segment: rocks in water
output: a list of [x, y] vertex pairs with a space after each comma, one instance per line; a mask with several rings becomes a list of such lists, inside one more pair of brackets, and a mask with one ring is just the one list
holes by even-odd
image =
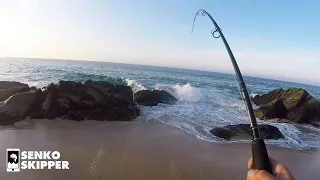
[[168, 104], [172, 104], [176, 102], [178, 100], [169, 93], [163, 90], [152, 90], [154, 91], [147, 90], [143, 90], [134, 94], [134, 99], [138, 104], [146, 106], [156, 106], [160, 103]]
[[0, 102], [5, 100], [9, 98], [11, 96], [18, 93], [30, 91], [29, 85], [17, 82], [4, 81], [0, 81]]
[[[210, 132], [212, 135], [228, 140], [239, 140], [252, 139], [252, 130], [249, 124], [240, 124], [236, 125], [230, 125], [222, 127], [217, 127], [212, 129]], [[279, 139], [284, 138], [283, 134], [275, 127], [270, 125], [259, 125], [259, 131], [262, 139]]]
[[261, 106], [265, 105], [273, 101], [280, 99], [282, 100], [286, 108], [289, 109], [295, 107], [297, 107], [304, 103], [305, 100], [310, 96], [308, 92], [300, 88], [292, 88], [285, 90], [281, 89], [283, 88], [278, 88], [276, 89], [275, 89], [266, 94], [262, 95], [256, 95], [256, 96], [252, 98], [252, 100], [256, 105]]
[[45, 112], [44, 117], [51, 118], [62, 117], [66, 119], [79, 120], [87, 119], [117, 121], [117, 120], [126, 121], [132, 120], [140, 115], [140, 111], [135, 106], [133, 99], [133, 93], [130, 87], [115, 85], [102, 81], [94, 81], [90, 80], [84, 83], [85, 84], [69, 81], [60, 81], [57, 85], [53, 84], [49, 85], [46, 91], [44, 91], [47, 95], [44, 106]]
[[280, 88], [273, 90], [266, 94], [262, 95], [258, 95], [252, 98], [252, 101], [260, 107], [256, 111], [256, 116], [260, 119], [266, 120], [276, 118], [286, 119], [297, 123], [301, 123], [318, 124], [320, 121], [320, 102], [309, 94], [308, 92], [302, 89], [294, 88], [289, 89], [285, 90]]
[[282, 100], [279, 99], [260, 107], [258, 111], [256, 113], [256, 117], [260, 119], [270, 119], [279, 118], [283, 118], [286, 116], [287, 110], [282, 101]]
[[42, 106], [46, 97], [45, 93], [43, 93], [40, 89], [36, 89], [36, 96], [27, 113], [27, 117], [28, 116], [32, 118], [40, 119], [44, 118], [44, 112], [42, 108]]
[[28, 116], [32, 118], [47, 118], [51, 119], [56, 118], [60, 118], [74, 120], [84, 120], [119, 121], [128, 121], [134, 119], [140, 115], [140, 111], [133, 100], [133, 93], [131, 88], [127, 86], [115, 85], [102, 81], [93, 81], [89, 80], [83, 84], [78, 82], [68, 81], [61, 81], [57, 84], [51, 84], [41, 90], [30, 90], [32, 91], [16, 94], [8, 99], [0, 105], [0, 124], [5, 125], [19, 121]]

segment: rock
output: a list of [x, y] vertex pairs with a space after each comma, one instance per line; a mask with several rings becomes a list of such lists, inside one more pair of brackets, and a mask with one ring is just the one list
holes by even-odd
[[266, 119], [283, 118], [286, 116], [287, 110], [283, 103], [281, 99], [279, 99], [267, 104], [263, 106], [262, 106], [257, 110], [255, 112], [256, 117], [262, 120]]
[[140, 111], [136, 109], [133, 99], [133, 93], [131, 88], [127, 86], [117, 85], [102, 81], [94, 81], [88, 80], [84, 84], [70, 81], [61, 81], [56, 85], [49, 85], [47, 89], [44, 93], [47, 95], [43, 104], [42, 103], [43, 108], [46, 112], [44, 117], [49, 118], [63, 117], [64, 119], [77, 120], [82, 120], [86, 119], [91, 120], [123, 121], [128, 121], [134, 119], [140, 115]]
[[15, 88], [28, 87], [28, 86], [27, 84], [19, 83], [21, 82], [7, 81], [0, 81], [0, 89], [8, 89]]
[[26, 114], [31, 118], [39, 119], [43, 119], [44, 117], [45, 112], [42, 108], [43, 103], [45, 100], [45, 94], [39, 89], [34, 91], [36, 92], [36, 96], [31, 106]]
[[84, 85], [87, 87], [89, 87], [96, 90], [101, 96], [105, 97], [109, 95], [112, 95], [113, 93], [114, 88], [115, 90], [115, 86], [112, 84], [108, 82], [102, 81], [93, 81], [90, 80], [86, 81]]
[[[240, 124], [236, 125], [230, 125], [223, 127], [217, 127], [211, 130], [210, 133], [215, 136], [228, 140], [239, 140], [252, 139], [252, 131], [249, 124]], [[283, 134], [275, 127], [270, 125], [259, 125], [259, 131], [262, 139], [277, 139], [284, 138]]]
[[293, 122], [287, 119], [274, 119], [272, 120], [271, 121], [271, 122], [282, 123], [291, 123]]
[[311, 124], [317, 127], [320, 127], [320, 121], [313, 121], [315, 122], [311, 122]]
[[42, 107], [41, 107], [44, 112], [44, 117], [50, 119], [51, 119], [62, 116], [62, 113], [60, 113], [60, 108], [58, 104], [58, 92], [57, 88], [55, 84], [51, 83], [46, 89], [45, 87], [45, 91], [43, 91], [46, 96], [44, 103], [43, 101]]
[[152, 90], [154, 91], [147, 90], [143, 90], [134, 94], [134, 98], [137, 103], [141, 105], [148, 106], [156, 106], [160, 103], [168, 104], [172, 104], [176, 102], [178, 100], [169, 93], [163, 90]]
[[286, 108], [289, 109], [293, 107], [297, 107], [306, 99], [309, 94], [309, 93], [302, 89], [298, 88], [292, 88], [285, 90], [281, 89], [283, 88], [279, 88], [271, 91], [267, 94], [261, 95], [257, 95], [251, 99], [257, 106], [262, 106], [271, 102], [279, 99], [283, 100], [283, 102]]
[[303, 106], [299, 107], [295, 107], [288, 110], [288, 112], [285, 117], [287, 119], [297, 123], [303, 123], [306, 117], [307, 113], [307, 109]]
[[73, 110], [69, 110], [63, 118], [64, 119], [79, 121], [84, 120], [84, 117], [77, 111]]
[[[81, 120], [122, 121], [129, 121], [136, 118], [140, 115], [140, 111], [133, 99], [133, 93], [131, 87], [119, 85], [114, 85], [110, 83], [101, 81], [93, 81], [89, 80], [84, 84], [71, 81], [61, 81], [57, 84], [51, 84], [41, 90], [34, 87], [32, 91], [15, 94], [5, 101], [0, 103], [0, 125], [5, 125], [12, 124], [25, 118], [26, 117], [36, 118], [40, 119], [45, 118], [51, 119], [58, 118], [81, 121]], [[3, 87], [10, 87], [6, 83]]]
[[128, 100], [130, 104], [134, 103], [134, 97], [133, 92], [131, 87], [129, 86], [116, 85], [115, 88], [115, 93], [117, 93], [121, 96], [125, 98], [124, 99]]
[[237, 135], [238, 134], [234, 132], [222, 127], [217, 127], [211, 130], [210, 131], [211, 134], [218, 137], [228, 140], [230, 140], [232, 136], [233, 137]]
[[18, 93], [30, 91], [29, 85], [21, 83], [17, 82], [1, 81], [0, 82], [0, 102], [5, 100], [11, 96]]
[[127, 98], [119, 94], [115, 94], [113, 97], [112, 103], [115, 105], [120, 106], [124, 105], [125, 106], [129, 105], [133, 103], [134, 102], [130, 100], [132, 99], [127, 99]]
[[105, 104], [103, 96], [96, 90], [90, 87], [86, 88], [86, 94], [90, 97], [87, 97], [91, 100], [89, 101], [88, 102], [98, 105], [98, 106], [101, 105]]
[[19, 93], [12, 96], [8, 99], [6, 100], [4, 104], [0, 106], [0, 125], [9, 125], [22, 120], [26, 115], [32, 106], [34, 102], [37, 97], [37, 91], [31, 91], [29, 92]]
[[[289, 89], [285, 90], [279, 88], [274, 90], [273, 90], [266, 94], [262, 95], [258, 95], [252, 98], [252, 100], [256, 105], [260, 106], [258, 110], [256, 110], [256, 116], [260, 119], [269, 120], [267, 119], [279, 118], [286, 119], [298, 123], [302, 123], [317, 124], [317, 122], [320, 122], [320, 102], [309, 94], [308, 92], [302, 89], [294, 88]], [[279, 102], [282, 101], [283, 105], [284, 106]], [[284, 107], [286, 110], [285, 112]]]
[[111, 121], [118, 121], [116, 120], [124, 121], [128, 121], [135, 118], [135, 117], [139, 116], [139, 114], [134, 107], [131, 107], [125, 106], [123, 107], [115, 108], [111, 108], [109, 111], [111, 112], [108, 120]]

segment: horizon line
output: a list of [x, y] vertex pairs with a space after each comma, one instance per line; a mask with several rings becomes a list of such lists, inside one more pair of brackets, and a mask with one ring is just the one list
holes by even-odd
[[[189, 70], [205, 72], [219, 73], [224, 74], [231, 75], [235, 75], [235, 73], [234, 71], [230, 72], [224, 71], [215, 70], [201, 69], [196, 69], [179, 67], [169, 66], [154, 65], [146, 64], [125, 63], [123, 62], [115, 62], [103, 60], [98, 60], [78, 59], [73, 59], [53, 58], [48, 58], [30, 57], [0, 57], [0, 59], [8, 58], [15, 59], [27, 59], [48, 60], [75, 61], [94, 62], [98, 62], [111, 63], [118, 64], [137, 65], [153, 67], [157, 67], [168, 68], [185, 70]], [[263, 79], [280, 81], [285, 82], [293, 83], [298, 84], [311, 86], [320, 87], [320, 84], [312, 84], [304, 83], [297, 81], [296, 82], [289, 80], [279, 79], [275, 77], [269, 77], [262, 75], [253, 74], [249, 73], [242, 73], [241, 71], [241, 73], [244, 77], [259, 78]]]

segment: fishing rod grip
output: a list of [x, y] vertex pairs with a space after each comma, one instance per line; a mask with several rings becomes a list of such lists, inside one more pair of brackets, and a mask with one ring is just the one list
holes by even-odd
[[271, 174], [273, 174], [272, 172], [272, 168], [267, 151], [265, 144], [263, 139], [257, 138], [259, 139], [254, 139], [252, 142], [252, 149], [253, 161], [253, 165], [254, 169], [259, 170], [264, 170]]

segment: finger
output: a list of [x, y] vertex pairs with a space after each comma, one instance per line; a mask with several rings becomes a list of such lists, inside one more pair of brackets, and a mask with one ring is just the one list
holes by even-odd
[[[282, 170], [284, 168], [283, 165], [274, 159], [270, 157], [269, 158], [272, 168], [272, 173], [275, 175], [279, 174]], [[248, 161], [248, 169], [253, 169], [253, 159], [251, 156]]]
[[248, 169], [253, 169], [253, 158], [251, 156], [248, 161]]
[[247, 180], [274, 180], [275, 178], [274, 176], [263, 170], [258, 170], [250, 169], [247, 174]]
[[276, 176], [280, 174], [285, 168], [286, 170], [286, 167], [285, 167], [280, 163], [274, 159], [270, 157], [269, 157], [271, 165], [272, 165], [272, 170], [274, 175]]
[[272, 165], [273, 175], [281, 177], [283, 177], [283, 179], [293, 179], [293, 177], [289, 169], [285, 166], [274, 159], [269, 157], [270, 161]]

